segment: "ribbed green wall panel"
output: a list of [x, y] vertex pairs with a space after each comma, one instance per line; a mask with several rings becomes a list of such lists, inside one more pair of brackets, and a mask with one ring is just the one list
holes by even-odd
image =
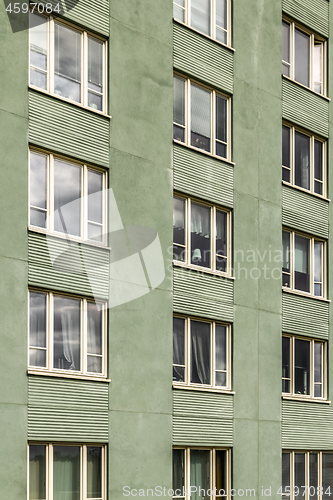
[[324, 339], [328, 339], [329, 331], [329, 303], [323, 301], [296, 295], [285, 292], [282, 296], [282, 309], [283, 313], [282, 318], [282, 323], [283, 331], [287, 333], [297, 334], [311, 337], [315, 337]]
[[217, 276], [189, 270], [185, 268], [174, 267], [174, 311], [180, 313], [213, 319], [231, 322], [233, 321], [233, 281]]
[[64, 239], [33, 232], [29, 232], [29, 285], [32, 286], [44, 287], [48, 289], [91, 296], [98, 298], [108, 299], [109, 281], [109, 250], [103, 249], [88, 245], [80, 244], [76, 242], [69, 242]]
[[316, 403], [296, 401], [290, 401], [284, 400], [282, 403], [282, 448], [286, 449], [325, 450], [333, 450], [333, 409], [332, 405]]
[[51, 96], [46, 95], [30, 90], [29, 95], [29, 142], [35, 145], [66, 155], [74, 157], [84, 161], [107, 167], [109, 166], [109, 139], [110, 123], [108, 118], [96, 114], [90, 111], [60, 100]]
[[319, 198], [284, 185], [282, 189], [283, 199], [283, 209], [282, 214], [283, 225], [317, 236], [324, 238], [328, 238], [329, 232], [329, 223], [328, 202]]
[[43, 440], [93, 442], [106, 442], [108, 438], [108, 383], [47, 377], [29, 376], [28, 381], [28, 439]]
[[173, 445], [179, 445], [194, 446], [198, 445], [213, 446], [232, 446], [233, 442], [233, 395], [191, 391], [174, 389], [173, 394]]
[[232, 51], [196, 32], [187, 27], [174, 22], [174, 69], [202, 81], [205, 83], [230, 94], [233, 92], [233, 51]]
[[174, 189], [189, 195], [198, 197], [208, 201], [232, 208], [233, 206], [233, 184], [234, 166], [221, 161], [196, 152], [188, 148], [174, 144], [174, 151], [173, 161], [174, 169]]
[[290, 121], [295, 124], [305, 128], [324, 137], [328, 137], [329, 103], [327, 100], [287, 79], [283, 78], [282, 81], [282, 96], [283, 100], [282, 107], [282, 112], [283, 118]]
[[108, 0], [44, 0], [37, 2], [47, 4], [51, 3], [54, 7], [60, 3], [60, 9], [64, 11], [60, 15], [72, 22], [83, 26], [84, 28], [92, 30], [107, 37], [109, 36], [109, 4]]
[[283, 0], [282, 5], [283, 12], [284, 12], [294, 18], [301, 23], [326, 37], [329, 37], [329, 4], [328, 0]]

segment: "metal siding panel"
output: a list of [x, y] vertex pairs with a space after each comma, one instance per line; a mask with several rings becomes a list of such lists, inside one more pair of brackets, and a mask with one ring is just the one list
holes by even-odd
[[174, 267], [174, 311], [179, 313], [190, 314], [201, 317], [206, 318], [232, 322], [233, 320], [233, 290], [234, 286], [233, 281], [219, 276], [206, 274], [184, 268]]
[[233, 446], [233, 395], [194, 391], [182, 390], [175, 389], [173, 392], [173, 444], [191, 446], [199, 445], [212, 446]]
[[174, 22], [173, 32], [174, 52], [174, 68], [179, 71], [202, 81], [222, 91], [232, 94], [233, 90], [233, 52], [220, 44], [203, 36], [187, 27]]
[[332, 405], [309, 402], [293, 401], [284, 400], [282, 403], [282, 446], [284, 449], [331, 450], [333, 447], [333, 409]]
[[88, 110], [60, 100], [54, 97], [50, 96], [30, 90], [29, 93], [29, 142], [34, 145], [88, 162], [105, 167], [109, 167], [110, 133], [110, 120], [106, 117], [100, 116]]
[[[28, 259], [29, 265], [29, 285], [32, 286], [44, 287], [48, 289], [91, 296], [97, 298], [108, 299], [109, 281], [109, 250], [95, 247], [78, 243], [74, 243], [70, 244], [67, 240], [29, 231], [28, 241], [29, 241]], [[52, 264], [49, 251], [50, 247], [53, 255], [59, 255], [56, 261], [56, 267]], [[86, 269], [89, 268], [88, 275]]]
[[106, 442], [108, 438], [108, 383], [45, 377], [29, 376], [28, 381], [28, 438], [42, 440], [93, 442]]
[[329, 333], [329, 303], [314, 299], [287, 293], [282, 293], [282, 323], [283, 331], [287, 333], [296, 334], [323, 339], [328, 339]]
[[326, 0], [283, 0], [282, 5], [283, 12], [287, 14], [304, 25], [326, 37], [329, 37], [329, 2]]
[[317, 236], [324, 238], [328, 238], [329, 232], [329, 212], [328, 210], [329, 202], [287, 186], [283, 186], [282, 191], [283, 207], [282, 216], [284, 225]]
[[282, 110], [283, 118], [292, 122], [324, 137], [328, 138], [329, 104], [330, 103], [323, 98], [287, 79], [283, 77], [282, 82], [282, 96], [283, 100], [282, 105]]
[[234, 167], [224, 162], [193, 151], [188, 148], [174, 144], [174, 154], [173, 158], [174, 172], [174, 189], [189, 195], [198, 197], [206, 200], [229, 208], [233, 208], [233, 185]]

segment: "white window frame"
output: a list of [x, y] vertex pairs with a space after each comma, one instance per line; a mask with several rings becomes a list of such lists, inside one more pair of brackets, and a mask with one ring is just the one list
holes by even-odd
[[[106, 378], [107, 374], [107, 303], [104, 301], [66, 294], [59, 292], [51, 292], [36, 288], [29, 288], [28, 299], [28, 316], [29, 320], [28, 333], [28, 370], [42, 374], [52, 374], [65, 375], [71, 378], [80, 378], [84, 377], [95, 378]], [[80, 315], [80, 364], [81, 370], [77, 371], [53, 368], [53, 356], [54, 352], [53, 345], [54, 300], [54, 296], [68, 299], [81, 300]], [[96, 356], [87, 352], [87, 302], [99, 304], [102, 308], [102, 355], [95, 355], [102, 358], [102, 373], [87, 372], [87, 360], [88, 356]], [[30, 293], [40, 293], [46, 295], [46, 348], [41, 348], [30, 345]], [[46, 367], [42, 367], [30, 365], [29, 359], [30, 349], [41, 350], [46, 351]]]
[[[322, 400], [327, 400], [327, 342], [321, 339], [316, 339], [283, 333], [283, 338], [287, 338], [290, 339], [290, 357], [289, 361], [290, 371], [290, 378], [282, 377], [282, 380], [289, 380], [290, 388], [290, 392], [282, 392], [283, 395], [291, 396], [294, 398]], [[295, 371], [295, 340], [302, 340], [310, 343], [310, 395], [300, 394], [295, 393], [295, 379], [294, 375]], [[314, 344], [316, 343], [321, 344], [322, 354], [322, 371], [321, 375], [322, 381], [322, 397], [316, 397], [314, 394], [314, 385], [319, 385], [314, 383], [314, 372], [315, 368], [314, 361]]]
[[29, 500], [29, 467], [30, 463], [29, 458], [29, 446], [46, 446], [46, 500], [53, 500], [53, 446], [67, 446], [80, 447], [80, 499], [85, 500], [89, 500], [87, 496], [87, 447], [100, 447], [102, 450], [102, 496], [101, 500], [107, 500], [107, 490], [106, 481], [107, 473], [106, 469], [107, 457], [107, 450], [106, 445], [99, 443], [80, 444], [82, 443], [52, 442], [52, 443], [43, 441], [39, 442], [33, 441], [28, 443], [27, 452], [28, 473], [27, 476], [27, 500]]
[[215, 495], [213, 494], [209, 496], [209, 500], [216, 500], [221, 499], [230, 500], [231, 482], [231, 452], [230, 448], [217, 447], [213, 448], [209, 447], [196, 447], [174, 446], [172, 450], [178, 450], [176, 449], [184, 450], [184, 483], [185, 495], [173, 496], [173, 499], [191, 500], [191, 497], [189, 493], [191, 484], [190, 477], [190, 456], [191, 450], [210, 451], [210, 488], [213, 493], [216, 486], [216, 451], [226, 451], [226, 465], [227, 469], [226, 473], [227, 481], [226, 495]]
[[174, 18], [175, 21], [186, 25], [194, 31], [198, 32], [202, 35], [212, 39], [218, 43], [226, 46], [231, 47], [231, 34], [232, 28], [231, 15], [232, 11], [231, 6], [231, 0], [227, 0], [227, 29], [222, 29], [227, 32], [227, 41], [228, 42], [224, 43], [216, 39], [216, 33], [217, 27], [216, 20], [216, 4], [215, 0], [210, 0], [210, 35], [203, 33], [195, 28], [191, 27], [191, 0], [184, 0], [185, 8], [178, 4], [177, 0], [173, 2], [176, 6], [184, 11], [184, 23], [178, 19]]
[[[174, 72], [174, 77], [184, 81], [185, 83], [185, 126], [180, 125], [173, 121], [173, 125], [174, 125], [184, 128], [185, 141], [184, 142], [173, 139], [176, 144], [184, 144], [202, 153], [214, 156], [222, 161], [231, 161], [231, 98], [221, 92], [217, 92], [213, 89], [198, 82], [192, 79], [187, 78], [180, 74]], [[210, 152], [196, 147], [191, 144], [191, 85], [195, 85], [205, 91], [210, 92], [211, 108], [211, 143]], [[216, 139], [216, 97], [219, 96], [226, 100], [227, 120], [226, 118], [227, 127], [227, 132], [226, 136], [227, 140], [226, 147], [226, 157], [216, 155], [216, 141], [221, 142], [220, 140]]]
[[[43, 150], [30, 147], [29, 152], [29, 230], [46, 233], [51, 233], [61, 237], [68, 239], [86, 242], [93, 245], [102, 246], [107, 246], [107, 225], [108, 221], [107, 206], [107, 184], [108, 180], [106, 171], [84, 163], [72, 160], [60, 155], [56, 155]], [[72, 235], [68, 233], [60, 232], [54, 230], [54, 161], [56, 160], [71, 164], [77, 167], [81, 168], [81, 236]], [[47, 158], [47, 190], [46, 227], [44, 228], [30, 224], [30, 208], [34, 208], [43, 211], [45, 211], [30, 204], [30, 153], [32, 153], [43, 156]], [[103, 210], [102, 235], [102, 241], [88, 239], [88, 173], [89, 169], [103, 175]]]
[[[319, 95], [326, 96], [327, 90], [327, 46], [326, 41], [323, 37], [316, 35], [310, 30], [286, 17], [282, 17], [282, 22], [289, 24], [290, 30], [290, 63], [282, 59], [282, 63], [288, 65], [290, 68], [290, 76], [283, 75], [284, 77], [292, 80], [303, 87], [308, 88]], [[310, 74], [309, 79], [310, 83], [309, 87], [295, 80], [295, 29], [296, 29], [310, 36]], [[322, 43], [322, 69], [323, 73], [322, 78], [322, 92], [320, 93], [314, 90], [314, 77], [313, 62], [314, 58], [313, 55], [315, 43]]]
[[[290, 149], [289, 153], [290, 163], [290, 176], [291, 182], [283, 181], [286, 184], [306, 192], [310, 192], [316, 196], [326, 198], [327, 172], [327, 141], [324, 139], [301, 128], [290, 124], [286, 122], [283, 122], [282, 126], [289, 128], [290, 132]], [[298, 132], [310, 138], [310, 191], [295, 184], [295, 132]], [[322, 142], [323, 153], [322, 157], [323, 181], [315, 179], [314, 174], [314, 147], [315, 141]], [[315, 180], [317, 181], [322, 183], [323, 189], [323, 194], [315, 193], [314, 186]], [[283, 168], [288, 168], [284, 164]]]
[[[172, 317], [183, 319], [185, 323], [185, 365], [184, 369], [185, 377], [185, 381], [181, 382], [173, 381], [173, 387], [178, 388], [183, 388], [210, 389], [218, 392], [231, 391], [231, 326], [232, 325], [221, 321], [213, 321], [195, 317], [175, 314]], [[211, 348], [210, 357], [210, 379], [213, 384], [199, 384], [191, 383], [191, 342], [190, 325], [191, 321], [201, 322], [210, 325], [210, 344]], [[226, 353], [226, 370], [224, 371], [226, 374], [226, 386], [219, 386], [215, 385], [216, 370], [215, 369], [215, 325], [220, 325], [226, 327], [226, 342], [227, 346]], [[182, 365], [177, 365], [173, 364], [172, 366], [184, 366]]]
[[[290, 234], [290, 272], [288, 273], [283, 271], [283, 274], [290, 274], [290, 286], [281, 285], [284, 291], [292, 291], [298, 294], [309, 296], [320, 299], [325, 299], [327, 291], [327, 282], [326, 245], [326, 241], [321, 238], [312, 236], [296, 231], [291, 230], [283, 227], [282, 231]], [[310, 240], [310, 292], [306, 292], [295, 288], [295, 265], [294, 261], [295, 255], [295, 237], [296, 235]], [[322, 295], [314, 295], [314, 284], [315, 286], [314, 277], [314, 243], [322, 243], [322, 267], [321, 271], [322, 275]]]
[[[185, 200], [185, 240], [184, 251], [186, 256], [185, 261], [174, 259], [173, 263], [180, 266], [199, 270], [204, 272], [211, 271], [219, 275], [227, 276], [231, 276], [232, 269], [231, 262], [231, 211], [206, 202], [201, 201], [191, 197], [187, 197], [178, 193], [174, 193], [174, 198]], [[197, 265], [191, 263], [191, 204], [192, 202], [211, 209], [211, 246], [210, 250], [211, 260], [211, 267], [206, 267]], [[224, 212], [227, 216], [227, 253], [225, 257], [227, 262], [226, 271], [227, 272], [216, 270], [216, 211]], [[183, 245], [177, 244], [180, 248]]]
[[[44, 93], [47, 93], [57, 98], [74, 104], [78, 106], [87, 108], [89, 110], [103, 115], [107, 114], [107, 107], [108, 81], [107, 77], [108, 73], [107, 64], [108, 45], [106, 39], [86, 30], [85, 30], [63, 19], [51, 15], [49, 16], [35, 12], [34, 13], [46, 19], [47, 29], [48, 50], [47, 65], [47, 86], [46, 90], [35, 86], [30, 83], [30, 68], [38, 69], [31, 65], [30, 60], [30, 37], [29, 40], [29, 86], [34, 89]], [[54, 48], [54, 34], [55, 32], [54, 25], [56, 23], [60, 24], [81, 34], [81, 39], [81, 102], [74, 101], [62, 96], [57, 95], [54, 91], [54, 59], [55, 55]], [[102, 111], [94, 109], [88, 105], [88, 40], [89, 36], [97, 41], [102, 43], [103, 47], [103, 88]]]

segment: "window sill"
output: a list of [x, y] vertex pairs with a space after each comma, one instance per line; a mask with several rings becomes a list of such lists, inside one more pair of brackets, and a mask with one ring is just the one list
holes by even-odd
[[99, 116], [106, 118], [110, 120], [113, 118], [109, 115], [103, 112], [81, 104], [70, 100], [64, 97], [54, 94], [42, 89], [33, 86], [29, 84], [29, 90], [48, 96], [67, 103], [74, 106], [92, 113]]
[[36, 227], [34, 226], [28, 226], [28, 232], [43, 234], [48, 236], [65, 240], [69, 242], [73, 242], [78, 243], [89, 246], [95, 247], [106, 250], [111, 251], [112, 249], [106, 245], [102, 243], [95, 242], [88, 240], [84, 240], [80, 238], [73, 236], [69, 235], [65, 235], [62, 233], [51, 232], [45, 229]]
[[294, 83], [296, 85], [309, 91], [315, 95], [320, 97], [329, 102], [332, 100], [326, 96], [315, 91], [303, 84], [296, 81], [289, 77], [285, 75], [282, 75], [282, 78]]
[[227, 159], [220, 156], [215, 155], [211, 153], [200, 149], [177, 140], [173, 139], [173, 143], [182, 147], [187, 148], [200, 154], [202, 154], [209, 157], [226, 163], [232, 166], [235, 166], [235, 163]]
[[172, 388], [175, 390], [181, 389], [182, 390], [189, 390], [198, 392], [212, 392], [216, 393], [234, 395], [235, 393], [236, 392], [225, 388], [220, 388], [204, 386], [196, 385], [190, 385], [192, 386], [173, 383]]
[[282, 184], [293, 189], [303, 192], [307, 194], [315, 197], [327, 202], [328, 202], [332, 201], [330, 199], [326, 197], [310, 191], [298, 186], [296, 186], [286, 181], [282, 181]]
[[182, 26], [196, 33], [204, 38], [209, 40], [233, 52], [237, 51], [235, 49], [229, 45], [219, 41], [216, 39], [199, 31], [185, 23], [177, 19], [173, 18], [173, 22]]
[[331, 404], [331, 401], [327, 400], [328, 399], [313, 398], [309, 397], [309, 398], [293, 395], [282, 395], [282, 399], [284, 400], [297, 401], [314, 403], [327, 404]]
[[236, 278], [227, 274], [228, 273], [223, 273], [218, 271], [214, 271], [207, 268], [193, 265], [186, 264], [179, 261], [173, 261], [173, 265], [176, 267], [181, 267], [181, 268], [190, 270], [200, 272], [204, 274], [208, 274], [220, 277], [231, 280], [235, 280]]
[[50, 372], [28, 369], [27, 373], [28, 375], [39, 376], [53, 377], [71, 379], [102, 382], [110, 383], [112, 379], [108, 379], [104, 377], [79, 374], [70, 373]]
[[299, 291], [293, 290], [283, 287], [282, 286], [282, 291], [285, 293], [287, 293], [304, 297], [311, 299], [317, 300], [329, 303], [331, 302], [331, 300], [321, 297], [314, 296], [306, 293], [303, 293]]

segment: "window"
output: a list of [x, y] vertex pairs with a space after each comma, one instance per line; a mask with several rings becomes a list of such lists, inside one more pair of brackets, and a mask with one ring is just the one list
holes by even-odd
[[187, 492], [189, 492], [191, 487], [191, 499], [203, 499], [208, 500], [223, 499], [229, 498], [230, 484], [230, 450], [225, 449], [191, 448], [173, 448], [173, 498], [184, 499], [188, 500], [190, 496]]
[[173, 18], [188, 25], [194, 29], [206, 35], [211, 37], [224, 44], [229, 45], [231, 42], [230, 29], [231, 21], [231, 0], [174, 0], [173, 7]]
[[188, 386], [196, 386], [200, 387], [204, 386], [222, 389], [230, 389], [231, 383], [231, 351], [230, 326], [225, 324], [177, 316], [173, 318], [173, 381], [174, 385]]
[[174, 75], [174, 115], [173, 136], [175, 140], [223, 158], [229, 159], [229, 147], [230, 143], [229, 132], [230, 99], [214, 91], [208, 89], [188, 80]]
[[28, 448], [29, 454], [29, 470], [28, 474], [29, 482], [29, 500], [41, 499], [46, 500], [86, 500], [90, 499], [99, 500], [106, 500], [106, 446], [91, 444], [90, 445], [31, 443]]
[[288, 125], [283, 125], [282, 130], [282, 179], [286, 182], [312, 192], [325, 197], [326, 157], [326, 142], [319, 138]]
[[54, 372], [64, 372], [76, 375], [82, 374], [102, 377], [106, 375], [106, 308], [104, 303], [57, 294], [31, 290], [29, 294], [29, 367], [43, 371]]
[[308, 500], [320, 498], [322, 500], [329, 500], [332, 494], [331, 488], [333, 483], [333, 453], [329, 452], [307, 451], [283, 451], [282, 456], [282, 500]]
[[298, 27], [295, 23], [283, 20], [282, 25], [282, 74], [302, 84], [320, 94], [325, 94], [325, 80], [326, 48], [324, 40], [303, 28]]
[[175, 195], [174, 200], [173, 233], [174, 237], [173, 254], [174, 260], [189, 266], [196, 266], [201, 268], [208, 269], [218, 272], [230, 274], [230, 212], [218, 209], [216, 207], [197, 202], [190, 199]]
[[283, 257], [282, 286], [289, 289], [309, 294], [318, 297], [325, 297], [325, 281], [324, 277], [326, 273], [325, 268], [325, 242], [305, 235], [284, 230], [282, 234], [283, 244]]
[[106, 112], [106, 42], [100, 39], [51, 17], [42, 16], [34, 13], [30, 13], [30, 85], [69, 100], [102, 112]]
[[326, 342], [318, 340], [302, 338], [291, 336], [283, 336], [282, 341], [282, 393], [297, 396], [306, 396], [314, 398], [326, 398], [325, 369], [326, 371]]
[[51, 232], [64, 233], [85, 240], [89, 240], [106, 244], [105, 238], [106, 218], [106, 176], [105, 172], [83, 165], [64, 160], [53, 155], [30, 150], [30, 225], [47, 230]]

